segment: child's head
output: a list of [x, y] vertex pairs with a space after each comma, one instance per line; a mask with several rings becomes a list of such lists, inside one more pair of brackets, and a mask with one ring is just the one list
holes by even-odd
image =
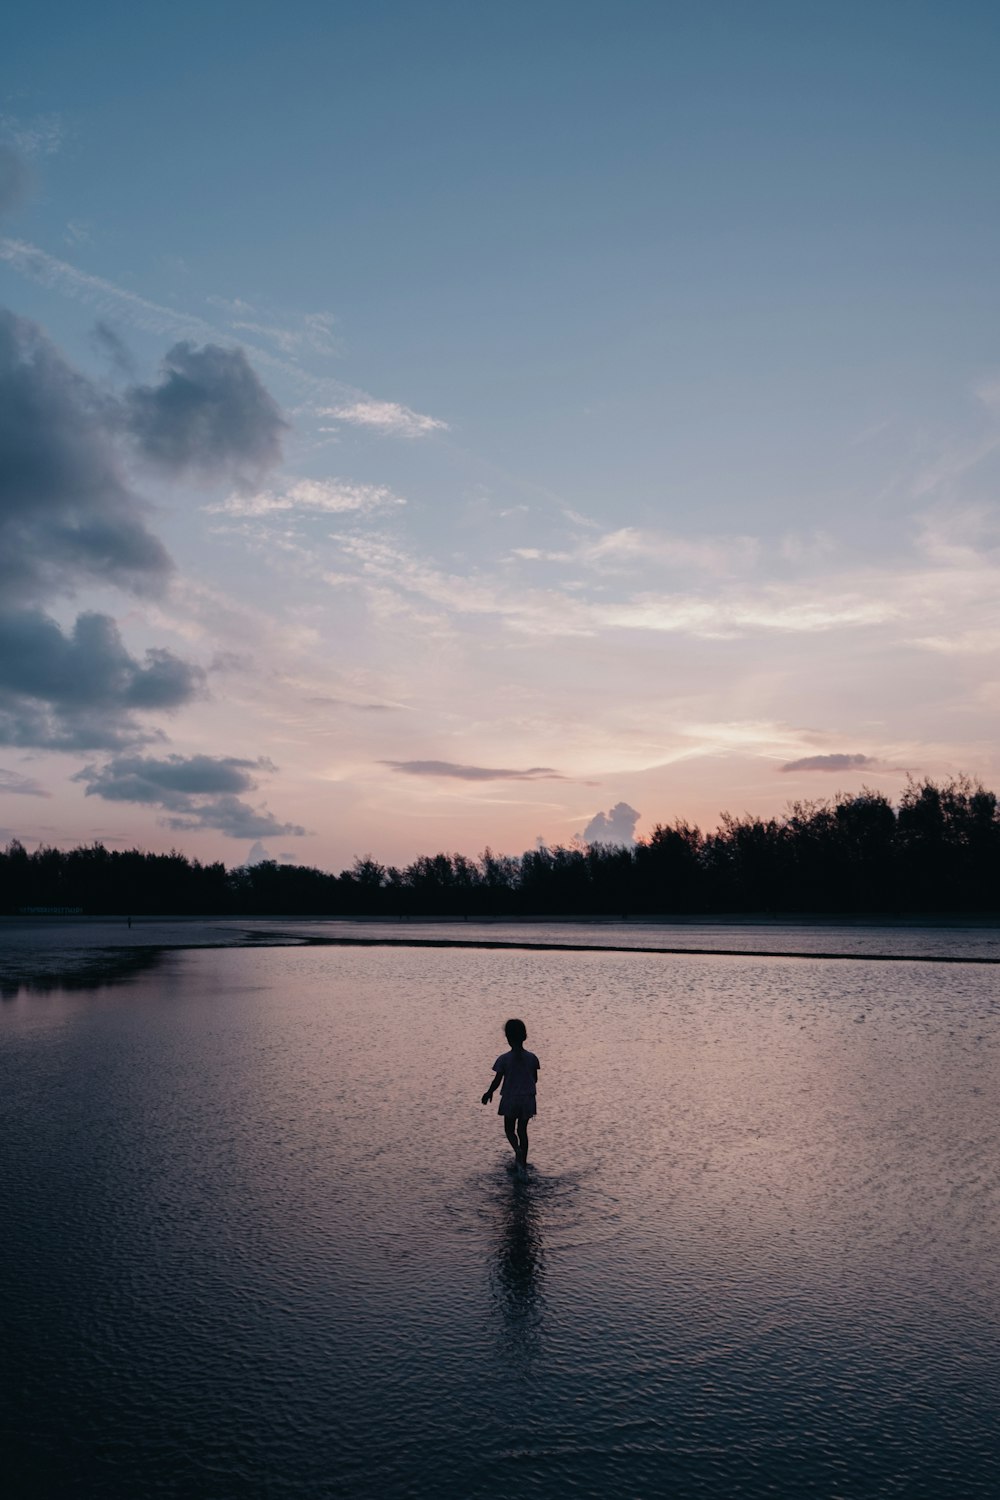
[[526, 1026], [521, 1019], [510, 1019], [505, 1023], [504, 1032], [507, 1040], [513, 1047], [522, 1046], [527, 1036]]

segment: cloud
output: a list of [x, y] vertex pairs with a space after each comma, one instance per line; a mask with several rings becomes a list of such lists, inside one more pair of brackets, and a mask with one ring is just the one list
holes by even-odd
[[90, 339], [94, 348], [109, 361], [113, 369], [118, 373], [128, 378], [135, 378], [135, 363], [130, 351], [115, 330], [104, 319], [97, 319]]
[[223, 335], [219, 329], [204, 319], [154, 302], [103, 278], [81, 270], [73, 265], [49, 254], [29, 242], [5, 237], [0, 240], [0, 259], [15, 271], [48, 288], [95, 307], [104, 314], [115, 315], [132, 326], [157, 335], [213, 340]]
[[327, 480], [304, 479], [296, 482], [281, 492], [261, 491], [244, 495], [232, 494], [223, 503], [209, 507], [212, 512], [244, 517], [256, 517], [279, 512], [297, 511], [331, 513], [364, 513], [392, 506], [402, 506], [406, 502], [385, 486], [354, 483], [334, 478]]
[[185, 816], [171, 816], [163, 820], [167, 827], [181, 831], [216, 830], [233, 839], [252, 839], [280, 836], [306, 836], [307, 831], [303, 826], [279, 821], [265, 809], [256, 809], [233, 796], [223, 796], [204, 801]]
[[757, 565], [762, 551], [758, 539], [745, 535], [687, 538], [626, 526], [593, 539], [584, 538], [569, 549], [548, 549], [532, 546], [511, 548], [511, 555], [525, 561], [582, 565], [600, 574], [627, 576], [641, 569], [725, 578], [746, 574]]
[[127, 481], [118, 450], [120, 412], [115, 402], [73, 369], [37, 326], [0, 308], [0, 743], [60, 749], [112, 749], [145, 737], [134, 716], [147, 711], [171, 710], [195, 696], [204, 682], [201, 670], [166, 650], [149, 650], [142, 661], [129, 654], [110, 615], [84, 612], [67, 631], [41, 608], [53, 597], [63, 597], [88, 584], [111, 585], [149, 593], [160, 592], [172, 570], [171, 558], [145, 522], [146, 507]]
[[[211, 342], [226, 337], [226, 332], [199, 315], [163, 305], [48, 254], [32, 243], [5, 236], [0, 238], [0, 260], [18, 273], [42, 285], [150, 333]], [[327, 377], [316, 376], [299, 365], [264, 348], [245, 343], [255, 361], [279, 372], [319, 401], [340, 403], [338, 407], [322, 406], [317, 414], [336, 416], [342, 411], [350, 413], [338, 419], [414, 437], [447, 427], [447, 423], [412, 411], [405, 406], [379, 401], [363, 391]], [[250, 305], [216, 298], [211, 300], [232, 310]], [[305, 318], [324, 319], [328, 314], [309, 314]]]
[[175, 344], [164, 357], [162, 378], [155, 386], [133, 386], [122, 398], [126, 424], [143, 458], [173, 475], [191, 473], [213, 476], [229, 473], [245, 484], [275, 466], [282, 457], [282, 436], [289, 426], [241, 349], [208, 344], [199, 349], [188, 340]]
[[341, 708], [380, 713], [397, 711], [402, 705], [394, 703], [361, 702], [325, 695], [311, 695], [304, 700], [309, 704], [320, 707]]
[[53, 155], [59, 151], [65, 138], [65, 131], [62, 119], [58, 114], [50, 113], [23, 118], [8, 114], [0, 115], [0, 133], [24, 156], [36, 156]]
[[620, 802], [606, 812], [598, 812], [587, 825], [582, 835], [584, 842], [591, 844], [597, 843], [616, 846], [629, 846], [635, 844], [635, 827], [641, 814], [624, 802]]
[[832, 753], [804, 757], [785, 764], [780, 768], [782, 772], [813, 771], [835, 772], [867, 768], [877, 768], [880, 764], [875, 758], [859, 753]]
[[565, 780], [563, 776], [553, 768], [535, 767], [522, 770], [489, 768], [432, 760], [397, 761], [384, 759], [380, 764], [386, 765], [398, 772], [410, 775], [442, 777], [473, 781], [503, 780], [528, 781], [547, 779]]
[[752, 631], [817, 633], [829, 630], [885, 624], [899, 617], [899, 607], [887, 599], [872, 598], [860, 590], [828, 593], [798, 586], [778, 587], [766, 587], [751, 595], [705, 598], [688, 595], [642, 594], [618, 604], [593, 607], [593, 619], [606, 627], [656, 632], [682, 632], [708, 639], [733, 639]]
[[[249, 332], [269, 340], [286, 354], [293, 355], [302, 350], [320, 354], [331, 355], [339, 352], [334, 330], [336, 320], [333, 314], [320, 312], [302, 315], [293, 326], [248, 320], [244, 316], [233, 320], [230, 325], [235, 330]], [[233, 305], [233, 310], [253, 312], [253, 309], [238, 303]]]
[[143, 505], [127, 484], [113, 441], [115, 417], [105, 397], [66, 363], [38, 327], [0, 308], [0, 597], [8, 603], [15, 598], [31, 598], [88, 580], [146, 589], [162, 584], [172, 567], [167, 552], [143, 522]]
[[267, 340], [287, 355], [293, 356], [301, 350], [322, 354], [336, 354], [340, 351], [334, 332], [337, 320], [334, 314], [325, 311], [290, 315], [261, 310], [243, 298], [229, 298], [213, 293], [205, 300], [226, 314], [230, 329], [254, 334]]
[[688, 572], [700, 572], [720, 576], [743, 573], [755, 565], [760, 555], [760, 543], [756, 538], [744, 535], [687, 538], [625, 526], [582, 546], [579, 553], [581, 560], [598, 567], [619, 569], [635, 563]]
[[433, 432], [448, 430], [448, 424], [442, 420], [418, 413], [404, 405], [367, 398], [337, 406], [320, 409], [319, 414], [353, 425], [370, 428], [388, 435], [410, 438], [424, 437]]
[[348, 535], [339, 539], [342, 553], [359, 565], [363, 575], [379, 580], [391, 592], [415, 594], [455, 614], [498, 617], [517, 633], [551, 636], [596, 636], [615, 630], [685, 634], [706, 639], [733, 639], [754, 631], [801, 633], [886, 624], [901, 617], [901, 605], [874, 589], [872, 580], [850, 580], [847, 587], [824, 592], [801, 585], [767, 585], [751, 591], [726, 589], [713, 596], [678, 592], [642, 592], [613, 603], [572, 594], [566, 589], [512, 588], [506, 578], [474, 573], [466, 575], [446, 573], [378, 537]]
[[79, 220], [68, 220], [64, 234], [64, 240], [68, 245], [91, 244], [93, 239], [91, 228], [86, 222]]
[[276, 769], [270, 761], [196, 755], [188, 757], [172, 754], [159, 759], [140, 755], [121, 755], [100, 766], [86, 766], [73, 778], [85, 784], [87, 793], [114, 802], [125, 802], [162, 808], [169, 815], [162, 820], [170, 829], [187, 830], [214, 829], [236, 839], [260, 839], [270, 836], [303, 836], [307, 832], [302, 826], [278, 821], [268, 810], [254, 808], [235, 794], [255, 791], [258, 784], [255, 773], [272, 773]]
[[0, 611], [0, 743], [60, 749], [117, 748], [140, 735], [134, 717], [137, 712], [173, 709], [194, 697], [204, 682], [202, 671], [162, 648], [146, 651], [144, 663], [129, 654], [111, 617], [97, 613], [81, 613], [69, 634], [40, 609]]
[[100, 768], [87, 767], [74, 778], [86, 782], [89, 795], [99, 795], [106, 800], [159, 805], [170, 810], [189, 810], [191, 796], [227, 794], [253, 790], [257, 785], [251, 773], [256, 770], [273, 771], [274, 767], [267, 760], [253, 761], [231, 757], [214, 757], [202, 754], [187, 757], [172, 754], [160, 759], [135, 755], [118, 757]]
[[256, 840], [252, 845], [246, 859], [245, 864], [249, 866], [271, 861], [273, 857], [264, 844], [260, 840]]
[[333, 331], [336, 324], [336, 317], [331, 313], [325, 312], [305, 313], [302, 318], [302, 340], [310, 347], [319, 353], [336, 353], [338, 347]]
[[0, 793], [48, 798], [53, 795], [33, 779], [23, 776], [18, 773], [0, 768]]

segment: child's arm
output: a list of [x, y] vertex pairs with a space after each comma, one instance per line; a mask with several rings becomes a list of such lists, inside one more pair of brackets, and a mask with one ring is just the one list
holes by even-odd
[[490, 1103], [496, 1090], [499, 1086], [502, 1080], [503, 1075], [501, 1071], [496, 1071], [492, 1082], [487, 1091], [483, 1094], [481, 1102], [484, 1105]]

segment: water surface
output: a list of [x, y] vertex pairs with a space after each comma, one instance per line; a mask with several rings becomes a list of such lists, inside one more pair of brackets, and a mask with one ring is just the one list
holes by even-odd
[[[0, 1009], [0, 1106], [5, 1464], [20, 1494], [124, 1497], [533, 1496], [994, 1496], [1000, 1489], [997, 1227], [1000, 1148], [1000, 978], [992, 968], [636, 953], [290, 947], [172, 952], [108, 989], [20, 993]], [[479, 1106], [507, 1014], [523, 1014], [542, 1066], [529, 1181], [514, 1178], [496, 1109]]]

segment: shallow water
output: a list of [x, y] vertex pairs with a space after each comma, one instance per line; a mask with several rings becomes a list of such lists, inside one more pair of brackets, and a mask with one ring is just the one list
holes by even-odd
[[[993, 1496], [1000, 1491], [1000, 1274], [997, 1269], [1000, 1135], [1000, 974], [981, 967], [584, 952], [286, 948], [176, 952], [109, 989], [23, 993], [0, 1008], [0, 1109], [5, 1467], [18, 1495], [132, 1497], [507, 1496]], [[542, 1068], [528, 1182], [515, 1179], [496, 1110], [479, 1106], [507, 1013], [523, 1014]]]
[[284, 932], [301, 940], [334, 941], [346, 939], [392, 943], [482, 943], [516, 946], [586, 947], [734, 953], [811, 954], [847, 958], [867, 956], [1000, 963], [1000, 928], [992, 921], [956, 920], [945, 923], [907, 920], [849, 919], [809, 920], [711, 917], [670, 920], [574, 921], [477, 921], [296, 919], [253, 919], [243, 925], [259, 934]]

